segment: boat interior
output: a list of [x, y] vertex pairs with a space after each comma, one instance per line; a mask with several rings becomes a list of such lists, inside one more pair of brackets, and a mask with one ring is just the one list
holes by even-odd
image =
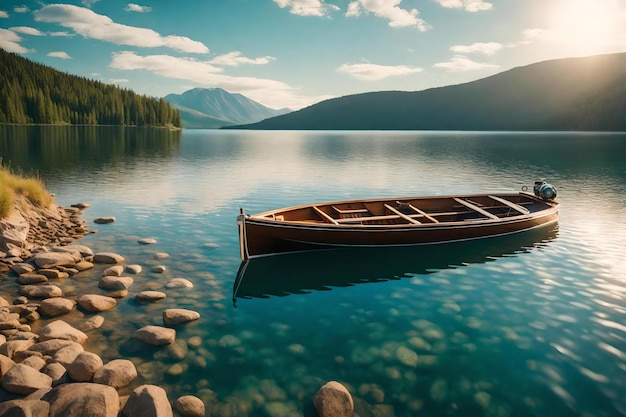
[[264, 213], [264, 217], [279, 221], [342, 225], [342, 224], [359, 225], [373, 225], [432, 224], [453, 222], [495, 220], [516, 216], [526, 215], [549, 207], [548, 203], [523, 193], [503, 196], [489, 195], [465, 196], [454, 197], [450, 196], [394, 200], [350, 201], [297, 207], [268, 213]]

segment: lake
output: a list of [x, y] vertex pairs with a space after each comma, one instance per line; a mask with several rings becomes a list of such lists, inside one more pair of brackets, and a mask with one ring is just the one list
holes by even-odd
[[[132, 359], [141, 375], [134, 384], [149, 383], [165, 386], [171, 400], [190, 393], [204, 400], [213, 416], [313, 416], [312, 399], [320, 385], [337, 379], [351, 391], [358, 416], [626, 416], [626, 134], [475, 132], [357, 132], [162, 130], [104, 127], [0, 127], [0, 157], [14, 169], [38, 173], [61, 206], [84, 201], [92, 204], [84, 216], [95, 233], [79, 241], [98, 252], [111, 251], [124, 255], [127, 263], [143, 265], [127, 298], [120, 299], [116, 308], [103, 313], [105, 325], [91, 334], [86, 347], [108, 360], [120, 357]], [[240, 206], [250, 213], [299, 204], [356, 198], [509, 191], [515, 191], [541, 177], [557, 187], [561, 208], [558, 226], [503, 238], [423, 248], [332, 251], [271, 258], [254, 264], [234, 295], [234, 286], [240, 264], [236, 220]], [[201, 320], [178, 328], [176, 344], [163, 348], [142, 347], [128, 338], [132, 331], [149, 324], [162, 325], [161, 311], [175, 306], [200, 311]], [[103, 265], [59, 283], [68, 297], [96, 291]], [[167, 299], [147, 305], [135, 302], [132, 295], [147, 288], [166, 291]], [[164, 285], [177, 276], [194, 282], [194, 289], [166, 289]], [[0, 292], [14, 297], [18, 286], [11, 280], [0, 282]], [[96, 225], [91, 221], [99, 216], [116, 216], [114, 224]], [[85, 315], [78, 311], [64, 317], [69, 323]], [[139, 245], [139, 238], [156, 238], [155, 245]], [[155, 265], [166, 265], [165, 273], [150, 272]], [[171, 255], [167, 259], [155, 260], [157, 251]]]

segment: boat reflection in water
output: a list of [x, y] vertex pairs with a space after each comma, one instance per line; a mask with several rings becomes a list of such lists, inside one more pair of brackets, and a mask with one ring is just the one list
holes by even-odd
[[471, 241], [407, 247], [367, 248], [355, 248], [293, 253], [245, 260], [240, 265], [233, 288], [233, 303], [236, 307], [236, 299], [266, 298], [296, 294], [306, 294], [316, 290], [329, 290], [335, 287], [345, 287], [363, 283], [373, 283], [432, 273], [441, 270], [494, 261], [500, 258], [515, 256], [530, 252], [556, 238], [558, 234], [558, 224], [553, 224], [548, 226], [516, 234]]

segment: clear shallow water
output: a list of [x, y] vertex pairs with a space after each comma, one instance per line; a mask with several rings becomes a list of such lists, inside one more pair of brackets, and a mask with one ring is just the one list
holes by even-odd
[[[92, 203], [85, 218], [114, 215], [117, 221], [86, 237], [83, 242], [98, 251], [114, 251], [145, 267], [126, 298], [104, 315], [107, 321], [99, 333], [91, 334], [88, 347], [109, 360], [121, 356], [133, 359], [141, 373], [139, 381], [165, 385], [171, 398], [190, 393], [200, 396], [217, 416], [312, 416], [312, 397], [323, 382], [337, 379], [351, 389], [359, 416], [466, 415], [505, 416], [617, 416], [626, 414], [626, 263], [622, 250], [626, 245], [626, 135], [423, 132], [312, 132], [162, 131], [112, 128], [0, 128], [0, 156], [25, 172], [37, 170], [62, 206], [81, 201]], [[248, 272], [259, 285], [242, 285], [234, 307], [233, 286], [240, 264], [235, 220], [239, 206], [254, 212], [290, 205], [347, 198], [517, 190], [542, 176], [558, 187], [562, 206], [558, 228], [491, 241], [420, 249], [303, 255], [256, 265]], [[176, 306], [198, 310], [202, 320], [177, 329], [176, 347], [149, 349], [129, 341], [131, 331], [148, 324], [161, 324], [161, 311]], [[100, 268], [60, 283], [68, 296], [97, 291]], [[165, 290], [168, 299], [154, 304], [136, 304], [132, 294], [148, 288]], [[192, 291], [163, 289], [173, 277], [186, 277], [196, 285]], [[13, 295], [18, 287], [10, 280], [0, 283], [0, 291]], [[157, 238], [157, 245], [143, 246], [136, 242], [141, 237]], [[151, 265], [168, 266], [164, 274], [149, 273]], [[160, 261], [152, 259], [155, 252], [168, 252], [171, 258]], [[67, 320], [78, 320], [83, 314], [76, 311]], [[282, 278], [298, 284], [279, 285]]]

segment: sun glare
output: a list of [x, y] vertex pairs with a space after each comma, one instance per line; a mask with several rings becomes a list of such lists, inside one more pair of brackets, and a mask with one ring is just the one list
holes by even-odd
[[549, 28], [546, 34], [551, 41], [561, 44], [568, 53], [575, 55], [585, 55], [609, 52], [626, 51], [626, 0], [562, 0], [555, 3], [555, 7], [549, 17]]

